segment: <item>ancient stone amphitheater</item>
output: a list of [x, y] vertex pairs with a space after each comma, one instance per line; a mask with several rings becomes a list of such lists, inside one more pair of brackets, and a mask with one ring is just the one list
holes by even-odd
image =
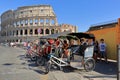
[[19, 7], [15, 10], [9, 10], [5, 12], [1, 15], [1, 29], [0, 33], [1, 35], [0, 42], [22, 42], [36, 39], [40, 37], [40, 36], [44, 36], [57, 33], [67, 31], [76, 32], [76, 26], [71, 25], [67, 24], [58, 24], [57, 18], [55, 13], [53, 9], [50, 5], [34, 5], [32, 6], [27, 6]]

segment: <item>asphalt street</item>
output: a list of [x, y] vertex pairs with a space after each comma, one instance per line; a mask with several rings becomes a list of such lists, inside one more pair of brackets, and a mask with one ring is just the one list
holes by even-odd
[[97, 62], [96, 65], [95, 70], [91, 72], [87, 72], [83, 69], [80, 70], [74, 69], [70, 67], [66, 67], [65, 66], [64, 71], [57, 70], [53, 70], [49, 72], [51, 73], [45, 75], [40, 69], [40, 67], [36, 66], [34, 62], [30, 61], [30, 59], [26, 59], [24, 55], [25, 54], [25, 50], [24, 50], [20, 48], [15, 47], [15, 48], [10, 47], [0, 46], [0, 80], [117, 80], [117, 63], [115, 62], [109, 62], [107, 65], [104, 61], [100, 62]]

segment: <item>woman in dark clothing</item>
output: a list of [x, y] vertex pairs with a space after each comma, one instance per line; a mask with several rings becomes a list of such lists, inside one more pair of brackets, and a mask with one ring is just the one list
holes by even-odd
[[95, 60], [96, 62], [97, 60], [98, 55], [99, 56], [98, 52], [99, 54], [99, 45], [98, 41], [95, 41], [94, 44], [94, 52], [93, 56]]

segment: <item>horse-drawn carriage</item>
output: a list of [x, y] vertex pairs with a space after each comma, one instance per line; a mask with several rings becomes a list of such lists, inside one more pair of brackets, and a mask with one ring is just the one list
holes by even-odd
[[[44, 73], [48, 73], [53, 66], [53, 65], [57, 67], [61, 70], [63, 70], [64, 65], [65, 66], [69, 66], [79, 69], [83, 68], [87, 71], [92, 71], [95, 67], [95, 59], [94, 61], [93, 56], [94, 46], [89, 43], [87, 43], [85, 45], [85, 41], [83, 45], [83, 37], [84, 39], [84, 40], [89, 41], [87, 40], [94, 41], [95, 38], [93, 34], [83, 33], [69, 33], [60, 35], [58, 35], [43, 37], [41, 37], [35, 54], [34, 56], [35, 58], [36, 64], [42, 67], [42, 71], [43, 70], [46, 72]], [[68, 46], [65, 50], [65, 47], [63, 47], [65, 43], [64, 44], [65, 39], [68, 43]], [[72, 41], [76, 43], [72, 44]], [[58, 41], [57, 45], [56, 47], [56, 43]]]
[[[95, 38], [93, 34], [81, 33], [69, 33], [69, 34], [62, 36], [62, 35], [57, 37], [58, 40], [59, 38], [60, 43], [59, 47], [55, 47], [51, 46], [52, 47], [50, 53], [46, 56], [49, 56], [49, 60], [48, 58], [47, 63], [46, 61], [44, 65], [45, 69], [45, 73], [48, 73], [50, 70], [52, 66], [53, 65], [54, 65], [60, 68], [60, 70], [62, 70], [64, 66], [69, 66], [79, 69], [81, 69], [81, 67], [85, 67], [83, 68], [87, 71], [92, 71], [95, 67], [95, 62], [93, 58], [92, 58], [93, 56], [94, 46], [89, 44], [90, 45], [84, 45], [80, 44], [80, 42], [82, 38], [86, 39], [90, 39], [94, 40]], [[76, 41], [76, 44], [75, 45], [71, 45], [65, 50], [67, 50], [67, 54], [68, 54], [70, 55], [66, 57], [62, 57], [62, 54], [66, 53], [65, 52], [63, 47], [62, 46], [64, 45], [63, 41], [66, 40], [68, 40], [69, 44], [71, 40], [71, 39]], [[56, 55], [57, 53], [57, 57]]]

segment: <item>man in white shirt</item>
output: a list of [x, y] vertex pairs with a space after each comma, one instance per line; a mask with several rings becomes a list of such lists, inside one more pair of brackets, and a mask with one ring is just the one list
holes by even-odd
[[101, 38], [99, 45], [100, 57], [100, 61], [103, 56], [105, 60], [107, 63], [107, 58], [106, 49], [106, 45], [103, 38], [102, 40]]

